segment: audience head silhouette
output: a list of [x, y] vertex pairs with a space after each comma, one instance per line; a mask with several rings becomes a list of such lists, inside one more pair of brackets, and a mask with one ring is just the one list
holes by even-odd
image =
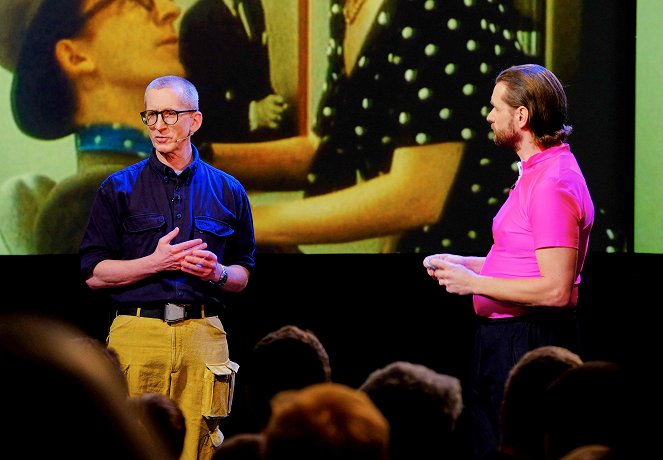
[[272, 415], [264, 432], [265, 436], [264, 460], [389, 460], [389, 426], [387, 420], [364, 392], [339, 383], [319, 383], [297, 390], [289, 390], [278, 393], [272, 400]]
[[239, 433], [226, 438], [214, 453], [212, 460], [263, 460], [262, 452], [264, 441], [264, 435], [261, 433]]
[[278, 391], [293, 389], [299, 389], [315, 383], [331, 382], [331, 372], [329, 356], [317, 336], [311, 331], [302, 329], [293, 325], [286, 325], [267, 334], [256, 343], [247, 362], [243, 368], [244, 386], [249, 405], [261, 429], [266, 425], [271, 413], [270, 400]]
[[133, 397], [129, 400], [135, 407], [140, 422], [148, 429], [152, 429], [155, 435], [164, 441], [165, 445], [169, 448], [172, 454], [177, 458], [182, 454], [186, 432], [186, 426], [184, 414], [175, 400], [165, 395], [158, 393], [144, 393]]
[[522, 356], [510, 371], [506, 381], [500, 416], [501, 430], [501, 439], [499, 450], [511, 456], [538, 459], [543, 458], [544, 450], [544, 428], [545, 396], [546, 388], [566, 370], [582, 365], [582, 359], [575, 353], [565, 348], [557, 346], [542, 346], [529, 351]]
[[[35, 458], [58, 457], [70, 459], [126, 459], [130, 460], [175, 459], [160, 442], [139, 424], [127, 397], [125, 384], [120, 373], [104, 353], [102, 343], [98, 347], [80, 339], [84, 333], [63, 320], [34, 313], [6, 313], [0, 320], [0, 358], [6, 376], [0, 379], [0, 392], [7, 396], [3, 404], [3, 414], [8, 422], [3, 429], [4, 447], [18, 458]], [[46, 427], [39, 421], [45, 414], [56, 418]]]
[[380, 369], [373, 371], [359, 388], [366, 393], [385, 416], [390, 425], [391, 460], [420, 459], [436, 459], [448, 457], [456, 448], [453, 434], [456, 422], [463, 408], [461, 384], [458, 378], [437, 372], [427, 366], [401, 361], [396, 361]]
[[610, 447], [616, 452], [623, 452], [626, 437], [633, 419], [629, 414], [632, 396], [628, 389], [624, 373], [620, 365], [609, 361], [593, 360], [567, 370], [548, 387], [546, 395], [547, 400], [546, 415], [546, 459], [557, 459], [579, 447], [591, 444], [600, 444]]

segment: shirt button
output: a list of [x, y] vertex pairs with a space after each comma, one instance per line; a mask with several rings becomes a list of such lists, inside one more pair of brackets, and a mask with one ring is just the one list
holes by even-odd
[[181, 213], [177, 213], [176, 216], [176, 217], [179, 221], [182, 217], [182, 214]]

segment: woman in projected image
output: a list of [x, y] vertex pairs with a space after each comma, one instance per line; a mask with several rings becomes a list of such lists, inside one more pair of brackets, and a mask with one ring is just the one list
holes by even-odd
[[182, 10], [171, 0], [5, 0], [0, 5], [0, 63], [13, 73], [11, 100], [14, 120], [23, 133], [35, 139], [52, 140], [74, 134], [77, 159], [77, 173], [58, 182], [43, 174], [30, 174], [8, 179], [0, 188], [0, 252], [11, 254], [56, 253], [77, 254], [93, 197], [99, 185], [110, 173], [145, 158], [153, 149], [139, 114], [143, 109], [144, 88], [156, 76], [167, 74], [184, 75], [184, 70], [179, 59], [179, 46], [174, 24]]
[[[498, 71], [524, 59], [512, 28], [506, 23], [513, 13], [507, 1], [419, 0], [334, 0], [330, 2], [330, 34], [327, 50], [327, 75], [311, 135], [254, 144], [214, 144], [214, 161], [218, 166], [239, 178], [249, 188], [279, 190], [304, 189], [304, 198], [267, 204], [253, 203], [256, 241], [261, 245], [281, 245], [286, 247], [360, 241], [371, 242], [365, 246], [349, 246], [354, 252], [429, 252], [452, 248], [463, 252], [487, 251], [491, 241], [489, 223], [517, 174], [508, 153], [496, 149], [490, 137], [490, 127], [485, 121], [492, 82]], [[510, 183], [504, 183], [501, 178], [512, 176]]]

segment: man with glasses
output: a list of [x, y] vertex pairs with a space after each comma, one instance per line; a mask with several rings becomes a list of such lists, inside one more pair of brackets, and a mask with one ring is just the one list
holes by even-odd
[[179, 44], [174, 24], [182, 10], [171, 0], [4, 0], [0, 5], [0, 64], [13, 73], [11, 100], [14, 120], [22, 132], [33, 138], [47, 140], [58, 139], [74, 134], [77, 159], [77, 173], [58, 182], [42, 174], [30, 174], [8, 179], [0, 188], [0, 247], [0, 253], [13, 254], [54, 253], [77, 253], [94, 192], [104, 178], [114, 171], [148, 157], [151, 145], [138, 116], [145, 87], [156, 75], [185, 75], [179, 59]]
[[81, 273], [90, 289], [107, 289], [116, 313], [108, 337], [108, 346], [117, 352], [127, 378], [131, 396], [146, 393], [166, 394], [177, 402], [186, 419], [186, 435], [182, 460], [209, 459], [224, 439], [218, 423], [230, 413], [238, 364], [230, 361], [225, 330], [218, 316], [222, 309], [225, 293], [243, 291], [254, 266], [255, 242], [251, 209], [246, 191], [236, 179], [204, 162], [190, 138], [201, 126], [203, 117], [198, 108], [198, 92], [193, 84], [178, 75], [155, 78], [147, 87], [144, 98], [145, 110], [140, 113], [153, 147], [149, 157], [110, 175], [98, 188], [80, 249]]

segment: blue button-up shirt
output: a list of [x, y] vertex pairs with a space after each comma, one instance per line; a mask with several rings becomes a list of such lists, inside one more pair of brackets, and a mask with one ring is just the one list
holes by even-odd
[[[132, 260], [152, 254], [160, 238], [177, 226], [181, 230], [172, 244], [200, 237], [207, 245], [207, 250], [214, 252], [223, 265], [241, 265], [251, 271], [254, 266], [255, 241], [252, 216], [248, 196], [240, 182], [230, 175], [201, 160], [197, 149], [192, 145], [194, 160], [179, 176], [173, 169], [159, 161], [154, 150], [148, 158], [112, 174], [99, 186], [91, 211], [87, 227], [80, 247], [81, 273], [86, 278], [98, 263], [105, 259]], [[112, 289], [111, 298], [116, 306], [161, 304], [168, 302], [185, 303], [222, 301], [223, 291], [196, 277], [179, 271], [165, 271], [130, 285]]]

